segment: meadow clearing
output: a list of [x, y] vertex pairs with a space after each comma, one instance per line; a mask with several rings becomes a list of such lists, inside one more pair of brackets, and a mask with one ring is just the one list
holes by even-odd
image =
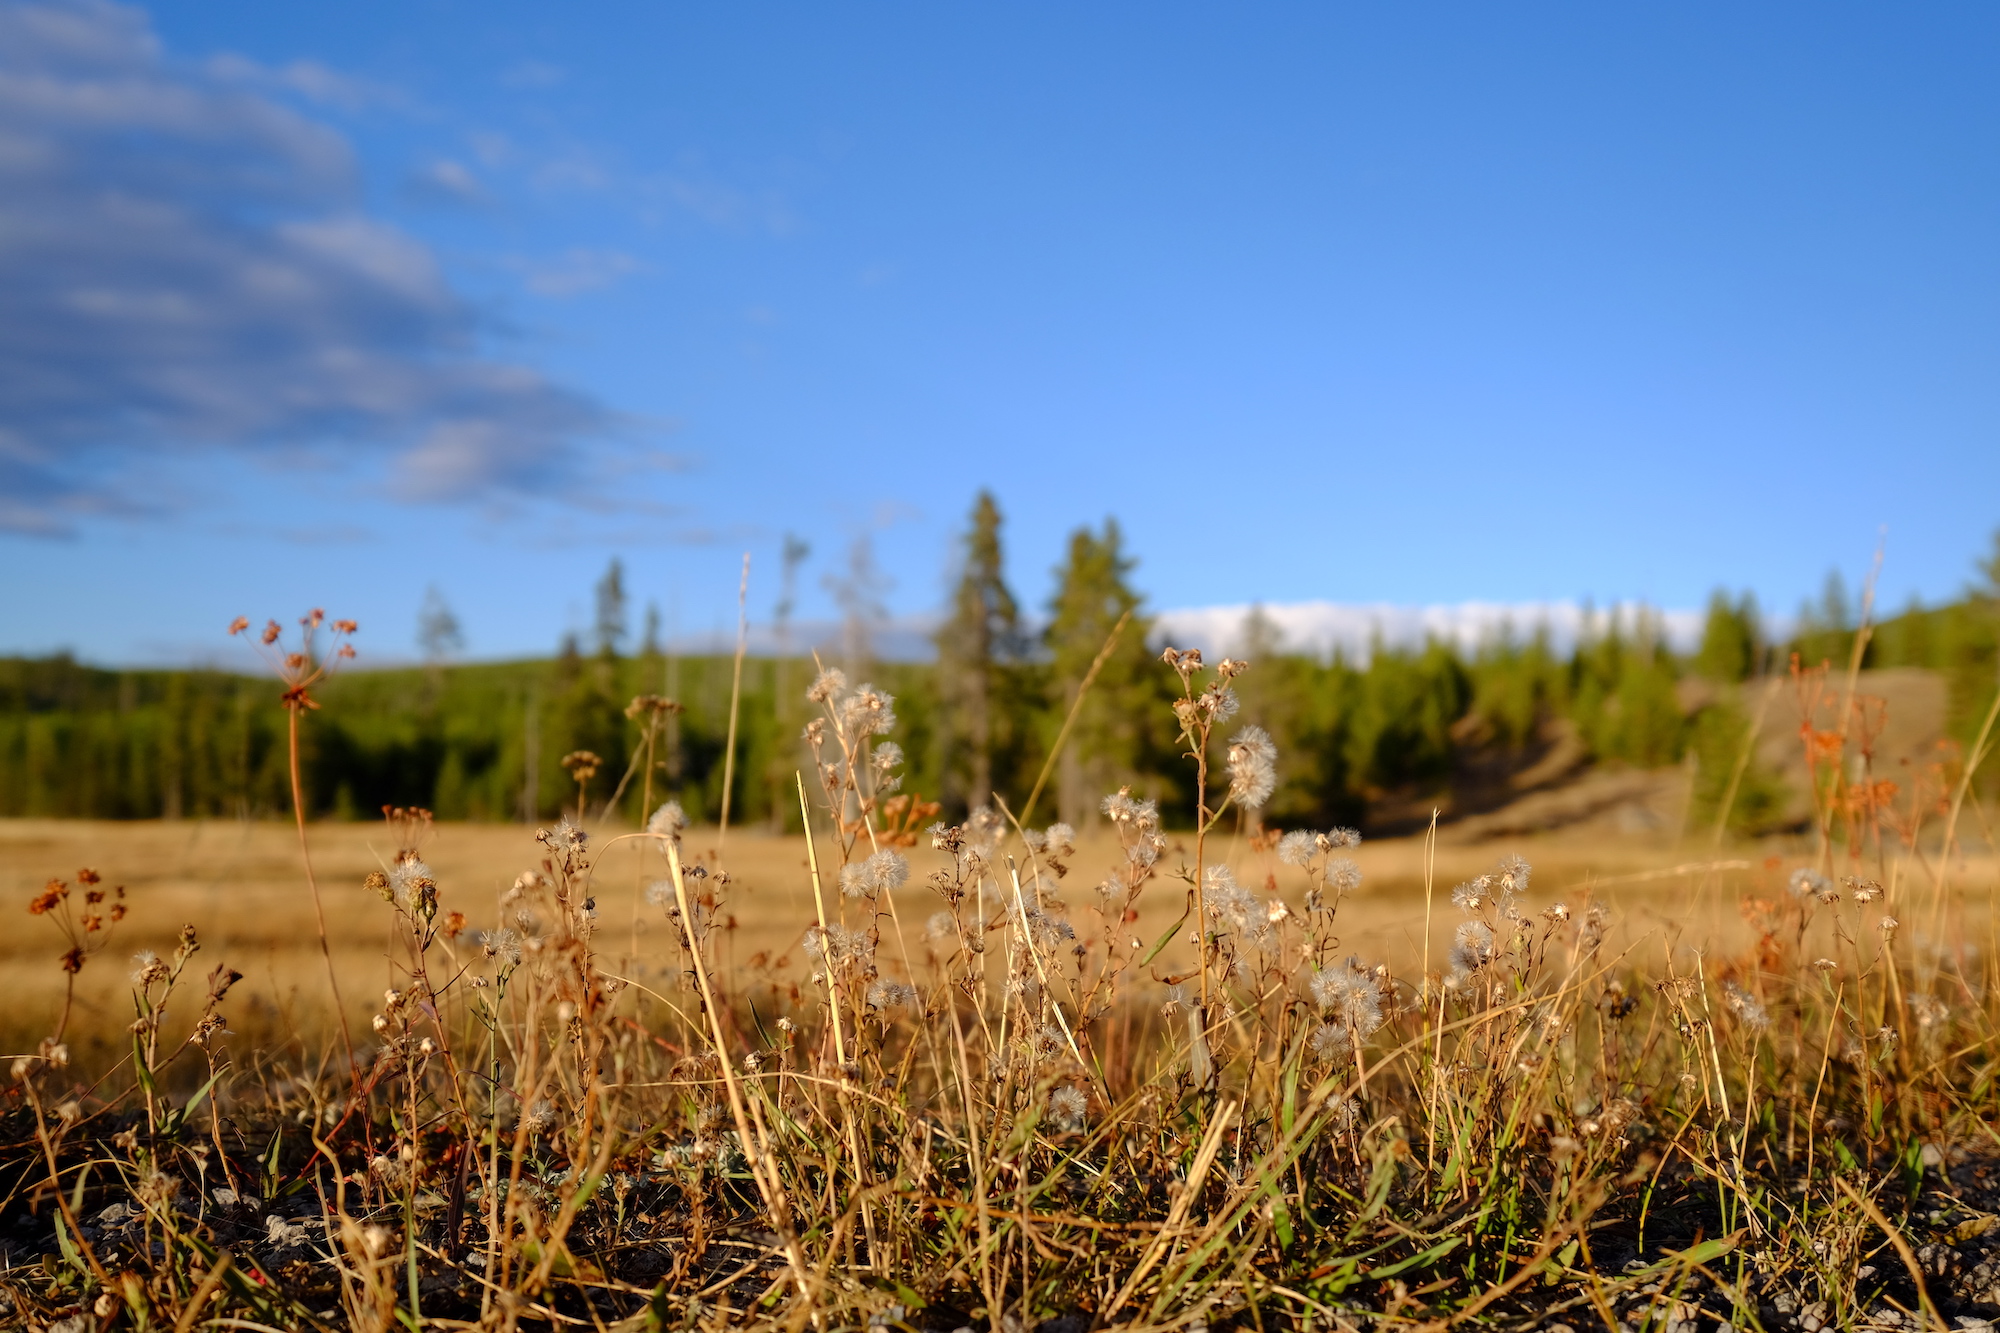
[[[276, 822], [0, 820], [0, 892], [8, 902], [28, 903], [50, 877], [67, 878], [86, 865], [127, 890], [132, 914], [119, 927], [118, 952], [78, 977], [74, 1060], [95, 1047], [119, 1059], [130, 1014], [128, 955], [146, 949], [171, 954], [183, 923], [198, 926], [205, 962], [224, 961], [244, 973], [235, 1024], [270, 1022], [270, 1031], [329, 1036], [330, 1000], [292, 826]], [[1784, 841], [1717, 850], [1660, 837], [1591, 831], [1465, 842], [1446, 832], [1435, 850], [1433, 881], [1447, 889], [1488, 869], [1501, 849], [1517, 852], [1535, 867], [1535, 894], [1552, 902], [1594, 896], [1617, 907], [1620, 936], [1735, 952], [1751, 938], [1738, 901], [1754, 885], [1797, 860]], [[720, 858], [711, 826], [686, 834], [691, 860], [730, 872], [718, 942], [721, 965], [800, 973], [801, 941], [816, 919], [804, 838], [742, 828], [725, 835]], [[329, 931], [352, 1022], [365, 1022], [398, 974], [391, 915], [361, 883], [370, 870], [387, 869], [396, 849], [379, 823], [328, 822], [312, 828], [314, 867], [327, 886]], [[1364, 884], [1341, 908], [1341, 947], [1390, 964], [1399, 975], [1418, 972], [1423, 956], [1426, 837], [1369, 840], [1353, 852]], [[541, 858], [532, 830], [519, 825], [438, 824], [423, 853], [450, 907], [466, 912], [475, 932], [503, 922], [506, 891]], [[635, 978], [675, 973], [669, 924], [644, 891], [667, 872], [658, 850], [635, 841], [612, 847], [595, 866], [605, 967]], [[57, 961], [67, 945], [56, 931], [30, 922], [0, 938], [0, 1046], [30, 1050], [59, 1016], [66, 979]], [[893, 892], [921, 960], [923, 925], [941, 903], [927, 882], [951, 858], [924, 843], [907, 849], [911, 881]], [[1238, 840], [1222, 860], [1244, 881], [1272, 880], [1295, 904], [1306, 887], [1305, 874]], [[1181, 913], [1185, 891], [1162, 885], [1142, 896], [1130, 930], [1151, 942]], [[1064, 886], [1073, 893], [1118, 858], [1117, 840], [1103, 830], [1082, 837]], [[1155, 960], [1161, 975], [1189, 971], [1193, 949], [1177, 938]], [[1448, 951], [1456, 917], [1434, 910], [1430, 944], [1437, 959]], [[599, 844], [631, 830], [586, 825]], [[1189, 856], [1184, 837], [1170, 842], [1169, 855]]]

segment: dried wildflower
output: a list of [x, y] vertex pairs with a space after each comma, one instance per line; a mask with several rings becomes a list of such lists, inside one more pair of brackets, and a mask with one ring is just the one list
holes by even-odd
[[998, 846], [1005, 837], [1008, 829], [1008, 820], [991, 806], [982, 806], [970, 814], [964, 826], [967, 844], [973, 851], [983, 854]]
[[68, 896], [68, 885], [62, 881], [52, 878], [29, 904], [28, 910], [31, 915], [42, 915], [52, 910]]
[[1850, 892], [1853, 901], [1859, 904], [1869, 904], [1882, 895], [1880, 883], [1848, 876], [1843, 882]]
[[1331, 1022], [1323, 1022], [1315, 1028], [1308, 1041], [1309, 1047], [1315, 1058], [1323, 1062], [1334, 1062], [1347, 1056], [1352, 1051], [1352, 1042], [1346, 1029]]
[[1838, 965], [1836, 961], [1829, 958], [1821, 957], [1814, 962], [1813, 966], [1822, 972], [1836, 970]]
[[1334, 858], [1327, 863], [1324, 870], [1325, 884], [1338, 895], [1344, 895], [1358, 888], [1362, 881], [1362, 873], [1357, 863], [1347, 858]]
[[879, 1011], [901, 1008], [915, 1008], [919, 1001], [919, 994], [915, 986], [886, 980], [876, 980], [867, 991], [867, 1003]]
[[1075, 850], [1075, 830], [1069, 823], [1057, 822], [1048, 826], [1043, 835], [1048, 856], [1058, 858], [1072, 854]]
[[909, 863], [899, 852], [886, 848], [873, 853], [865, 863], [872, 882], [877, 889], [890, 890], [900, 887], [908, 881]]
[[170, 969], [153, 950], [143, 950], [133, 956], [134, 969], [130, 976], [133, 982], [142, 986], [147, 986], [166, 979], [170, 974]]
[[1075, 938], [1074, 929], [1067, 922], [1052, 916], [1039, 909], [1029, 909], [1022, 917], [1021, 924], [1024, 932], [1035, 948], [1046, 954], [1053, 953], [1061, 944]]
[[901, 786], [902, 778], [892, 771], [904, 762], [904, 752], [900, 746], [891, 741], [881, 741], [874, 746], [869, 759], [874, 778], [875, 790], [878, 796], [884, 796], [894, 792]]
[[1375, 976], [1355, 958], [1350, 957], [1342, 964], [1314, 973], [1308, 984], [1315, 1002], [1321, 1011], [1348, 1028], [1359, 1038], [1366, 1038], [1381, 1026], [1383, 1019], [1380, 991]]
[[1493, 954], [1493, 932], [1482, 921], [1472, 920], [1461, 923], [1457, 929], [1454, 944], [1449, 955], [1449, 965], [1455, 979], [1461, 979], [1477, 971], [1491, 961]]
[[812, 702], [826, 704], [846, 690], [847, 681], [843, 672], [838, 669], [828, 669], [821, 672], [808, 689], [806, 697]]
[[1276, 747], [1262, 727], [1247, 726], [1233, 738], [1228, 747], [1227, 761], [1230, 778], [1230, 795], [1242, 806], [1253, 808], [1261, 807], [1269, 798], [1275, 786]]
[[1319, 835], [1309, 831], [1294, 831], [1282, 835], [1277, 848], [1278, 859], [1284, 864], [1303, 867], [1318, 853], [1318, 843]]
[[956, 920], [949, 910], [939, 910], [930, 915], [925, 928], [925, 939], [932, 943], [939, 943], [956, 938], [957, 933]]
[[860, 930], [851, 930], [836, 923], [830, 923], [822, 930], [818, 925], [808, 929], [803, 940], [803, 946], [809, 956], [830, 961], [836, 964], [852, 960], [870, 960], [874, 954], [874, 944], [868, 932]]
[[682, 807], [678, 801], [669, 800], [653, 812], [646, 825], [646, 831], [649, 835], [677, 842], [688, 825], [688, 820]]
[[1789, 878], [1787, 886], [1792, 895], [1797, 898], [1816, 896], [1826, 887], [1827, 881], [1821, 876], [1805, 867], [1794, 870]]
[[1478, 910], [1483, 904], [1492, 900], [1490, 889], [1490, 878], [1483, 875], [1459, 885], [1452, 892], [1451, 898], [1454, 905], [1465, 911], [1470, 912]]
[[388, 888], [394, 902], [407, 909], [416, 907], [426, 896], [435, 894], [436, 883], [426, 863], [414, 857], [409, 857], [398, 862], [388, 874]]
[[1937, 997], [1921, 993], [1910, 995], [1909, 1005], [1920, 1029], [1928, 1029], [1942, 1025], [1948, 1020], [1951, 1012], [1949, 1006]]
[[538, 841], [558, 854], [579, 853], [585, 849], [588, 839], [587, 833], [564, 818], [560, 820], [554, 829], [538, 830], [536, 837]]
[[1502, 858], [1494, 875], [1500, 893], [1503, 898], [1524, 895], [1527, 891], [1531, 870], [1530, 864], [1518, 855], [1511, 854]]
[[1886, 935], [1899, 927], [1899, 921], [1892, 916], [1884, 915], [1878, 925], [1878, 929]]
[[872, 896], [880, 892], [900, 887], [907, 881], [909, 872], [908, 862], [899, 852], [884, 848], [865, 859], [842, 867], [839, 876], [840, 889], [849, 897]]
[[1064, 1086], [1051, 1093], [1049, 1100], [1049, 1114], [1051, 1123], [1061, 1132], [1078, 1133], [1085, 1128], [1087, 1113], [1087, 1099], [1082, 1091], [1073, 1086]]
[[483, 933], [482, 949], [486, 956], [509, 966], [518, 966], [522, 959], [521, 936], [511, 929], [502, 928]]
[[850, 745], [868, 736], [887, 734], [894, 729], [896, 722], [893, 706], [893, 697], [865, 683], [839, 702], [840, 725]]
[[1571, 914], [1566, 904], [1558, 902], [1546, 909], [1546, 915], [1556, 922], [1564, 922], [1568, 920]]
[[1770, 1020], [1766, 1007], [1752, 995], [1733, 982], [1724, 980], [1722, 986], [1725, 1004], [1745, 1026], [1753, 1030], [1761, 1030], [1769, 1026]]

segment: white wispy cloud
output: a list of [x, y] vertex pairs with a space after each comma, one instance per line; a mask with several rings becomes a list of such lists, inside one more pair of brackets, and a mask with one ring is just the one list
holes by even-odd
[[484, 184], [474, 172], [464, 164], [450, 158], [440, 158], [414, 168], [405, 178], [405, 192], [418, 201], [468, 207], [486, 207], [490, 202], [490, 196]]
[[[139, 10], [108, 4], [0, 4], [0, 530], [57, 535], [83, 514], [132, 512], [162, 503], [122, 478], [154, 472], [191, 450], [241, 449], [279, 458], [304, 454], [381, 469], [402, 496], [433, 501], [552, 495], [586, 484], [604, 449], [619, 447], [631, 424], [588, 396], [481, 350], [486, 318], [451, 288], [429, 248], [364, 211], [353, 152], [344, 135], [272, 94], [275, 88], [324, 101], [363, 96], [317, 66], [198, 65], [172, 60]], [[570, 275], [573, 286], [617, 267], [603, 261]]]
[[540, 296], [561, 298], [610, 287], [631, 276], [645, 272], [647, 266], [634, 256], [618, 250], [580, 247], [569, 249], [556, 256], [541, 259], [513, 258], [506, 265], [519, 274], [529, 290]]

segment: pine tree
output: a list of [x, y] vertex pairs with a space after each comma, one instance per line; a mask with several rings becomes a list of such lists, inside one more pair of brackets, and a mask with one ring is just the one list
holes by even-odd
[[1057, 571], [1058, 588], [1050, 604], [1051, 619], [1044, 638], [1050, 654], [1051, 738], [1076, 699], [1081, 682], [1121, 615], [1133, 613], [1114, 651], [1100, 671], [1057, 768], [1058, 808], [1062, 819], [1075, 825], [1087, 820], [1099, 795], [1136, 780], [1152, 749], [1162, 716], [1171, 722], [1160, 673], [1148, 647], [1153, 621], [1136, 613], [1142, 600], [1126, 581], [1136, 562], [1122, 552], [1122, 535], [1115, 520], [1107, 519], [1101, 537], [1084, 528], [1072, 534], [1066, 561]]
[[417, 639], [424, 661], [431, 666], [439, 665], [465, 648], [461, 624], [436, 585], [428, 588], [419, 612]]
[[1017, 661], [1023, 651], [1018, 605], [1004, 578], [1000, 511], [990, 491], [982, 491], [975, 503], [964, 539], [963, 564], [952, 599], [950, 616], [937, 633], [940, 694], [945, 707], [939, 733], [942, 772], [967, 810], [985, 805], [991, 794], [996, 733], [1006, 722], [999, 698], [1003, 665]]
[[599, 654], [606, 659], [615, 658], [621, 650], [628, 635], [627, 614], [627, 599], [621, 561], [614, 557], [595, 588], [596, 610], [595, 630]]
[[1733, 603], [1725, 591], [1718, 589], [1711, 596], [1702, 638], [1695, 662], [1697, 672], [1711, 679], [1722, 682], [1739, 682], [1754, 674], [1762, 654], [1761, 626], [1754, 597], [1748, 591]]

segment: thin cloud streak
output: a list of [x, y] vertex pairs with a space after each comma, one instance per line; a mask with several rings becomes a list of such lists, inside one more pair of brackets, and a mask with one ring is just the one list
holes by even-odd
[[[84, 516], [140, 512], [159, 501], [119, 479], [220, 447], [279, 461], [314, 454], [364, 474], [404, 501], [560, 499], [589, 485], [602, 457], [630, 444], [639, 427], [585, 394], [480, 350], [490, 322], [452, 289], [427, 246], [362, 212], [353, 150], [341, 134], [258, 91], [275, 80], [306, 94], [333, 86], [312, 69], [252, 79], [241, 61], [216, 70], [169, 60], [142, 13], [116, 5], [0, 5], [0, 321], [0, 531], [59, 537]], [[573, 288], [619, 266], [603, 261], [569, 280]]]

